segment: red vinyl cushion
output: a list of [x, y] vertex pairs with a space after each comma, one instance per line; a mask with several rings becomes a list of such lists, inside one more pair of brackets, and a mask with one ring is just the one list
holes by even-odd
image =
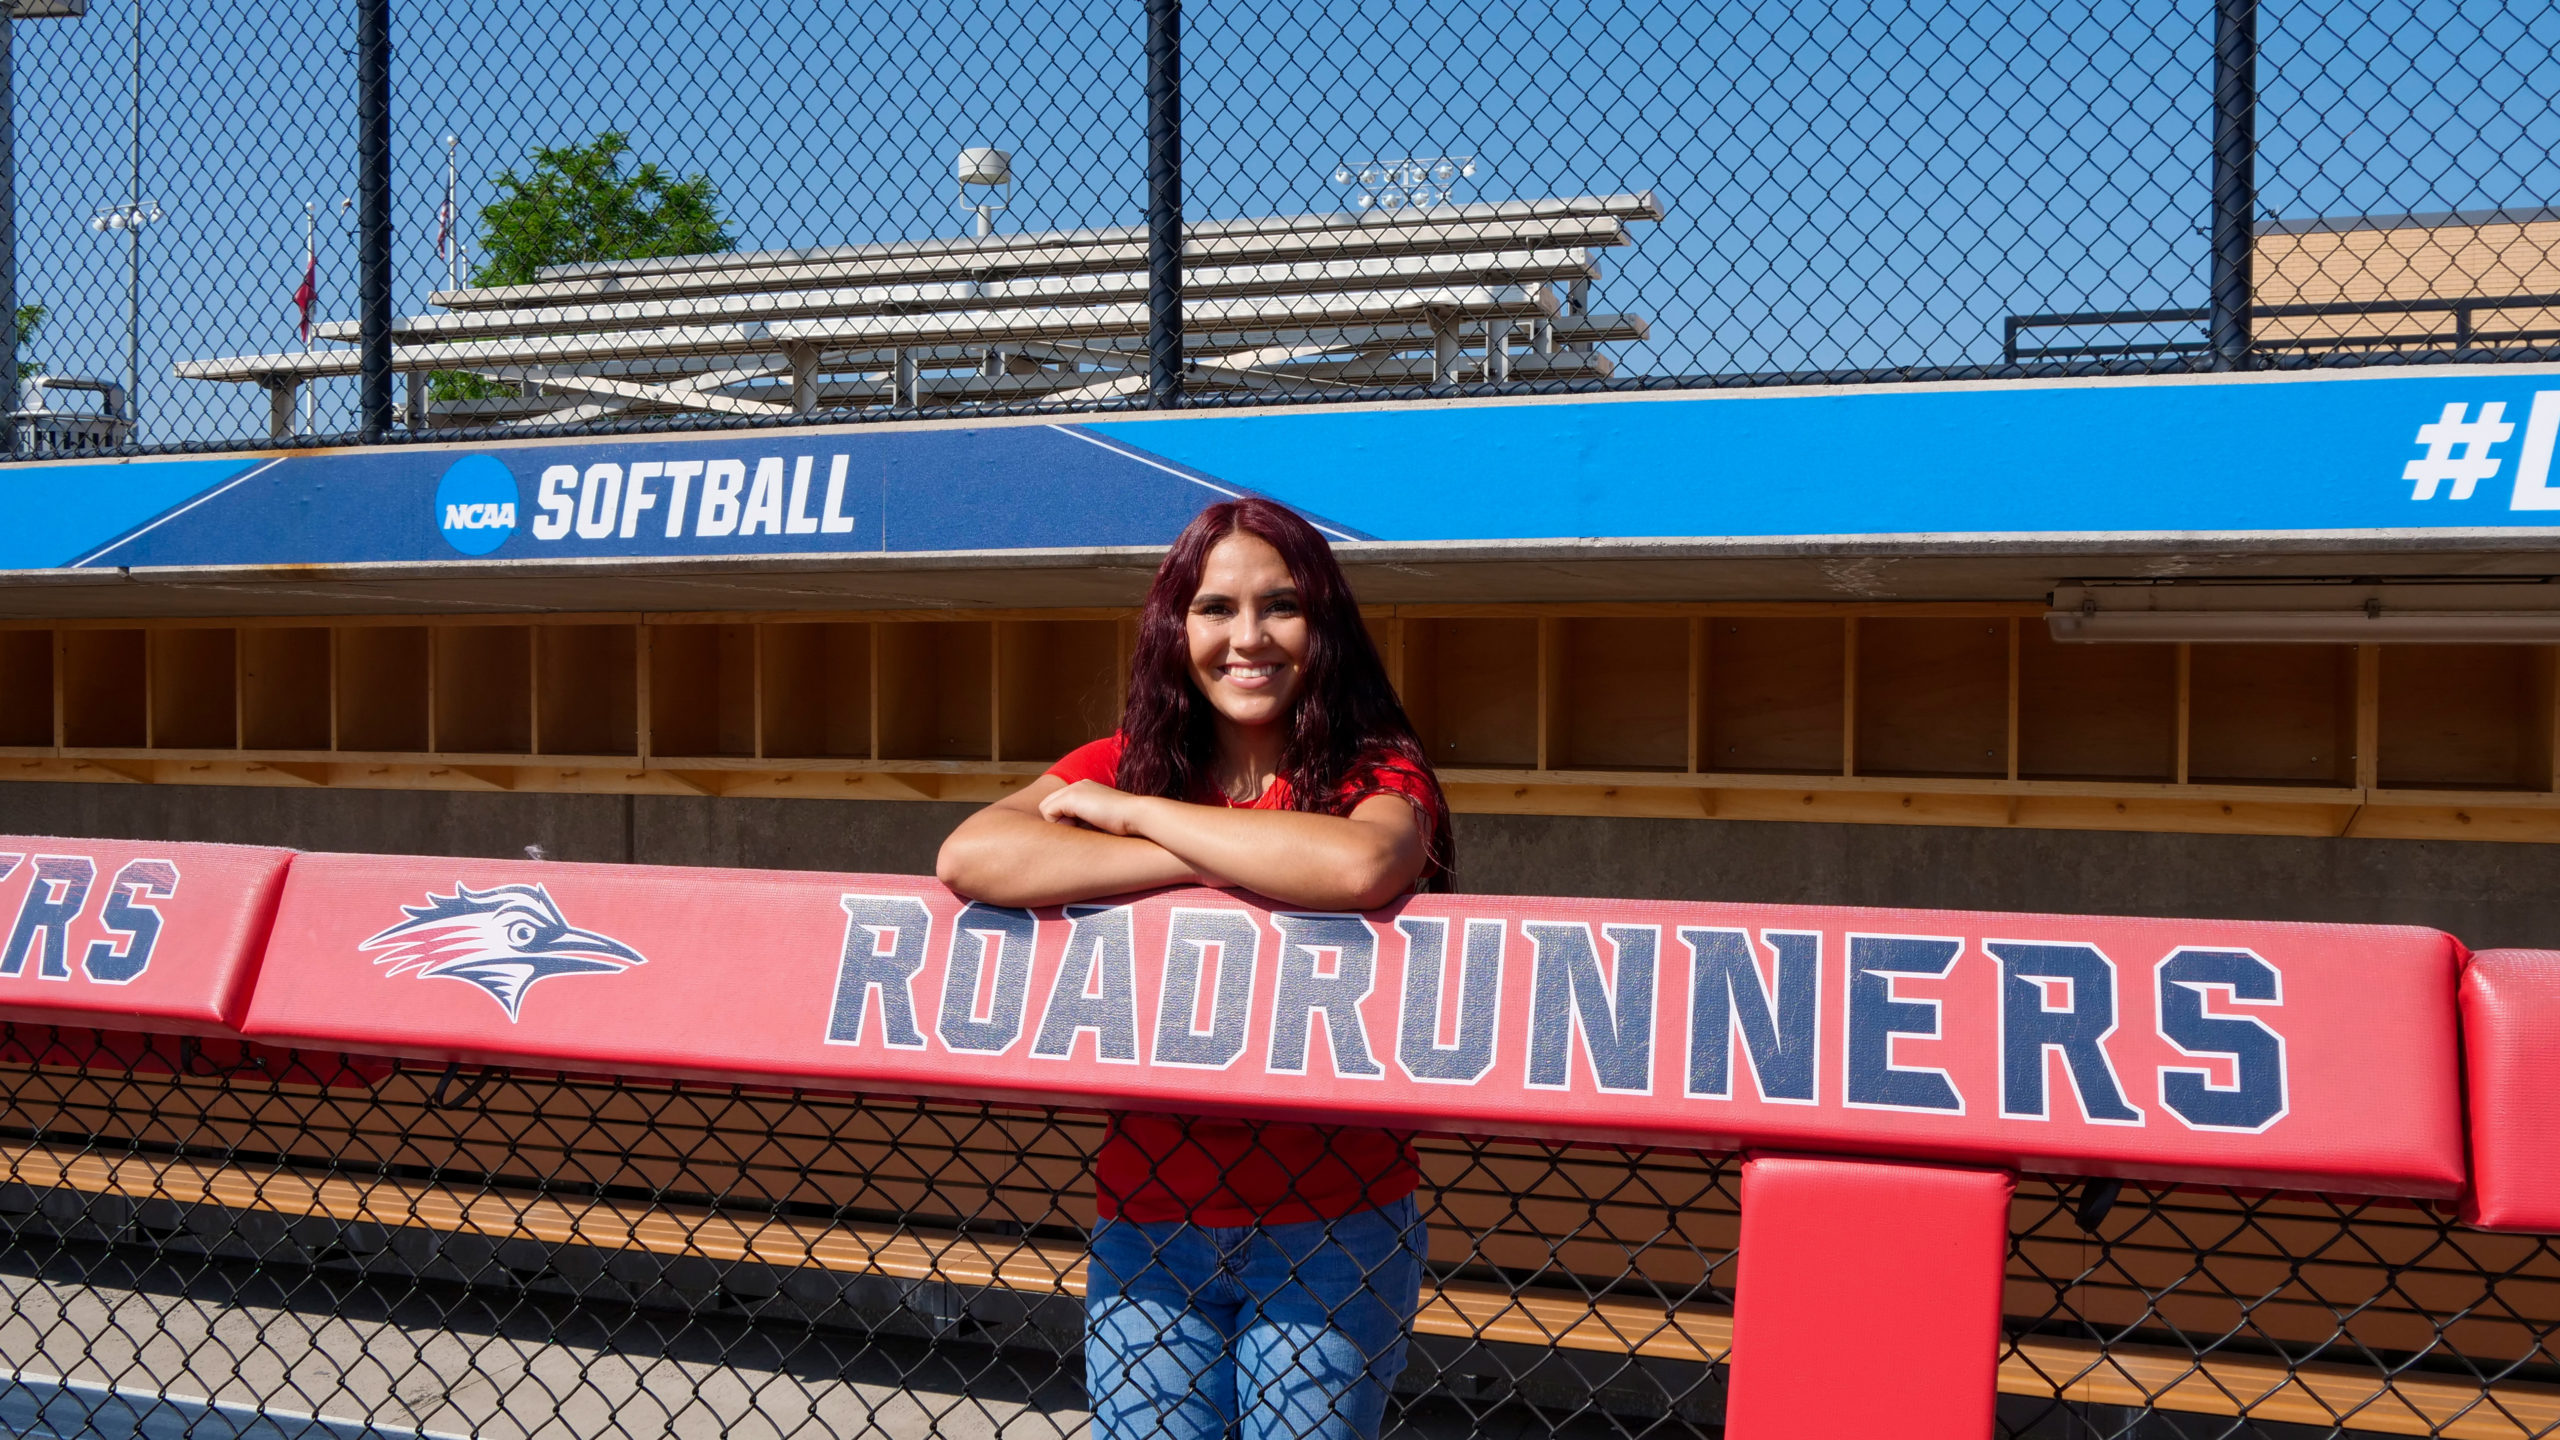
[[2473, 954], [2461, 978], [2460, 1005], [2467, 1077], [2472, 1183], [2461, 1210], [2464, 1222], [2482, 1229], [2560, 1233], [2560, 951], [2494, 950]]
[[212, 844], [0, 836], [0, 1020], [195, 1035], [236, 1035], [293, 851]]
[[[1367, 917], [1289, 917], [1232, 894], [1188, 889], [1080, 911], [1081, 940], [1061, 912], [971, 911], [963, 944], [952, 943], [964, 903], [923, 878], [314, 854], [295, 861], [246, 1033], [271, 1044], [579, 1071], [1738, 1150], [1761, 1146], [2067, 1172], [2432, 1196], [2458, 1194], [2464, 1175], [2453, 1019], [2458, 946], [2439, 933], [2402, 928], [1479, 896], [1419, 896]], [[2122, 1095], [2088, 1118], [2066, 1048], [2023, 1048], [2010, 1024], [2078, 1006], [2077, 986], [2003, 974], [2027, 954], [2077, 959], [2093, 991], [2112, 981], [2113, 1028], [2083, 1038], [2081, 1058], [2109, 1066]], [[1690, 1036], [1696, 1000], [1763, 988], [1785, 1000], [1784, 956], [1798, 966], [1795, 1097], [1781, 1063], [1762, 1075], [1746, 1037]], [[564, 969], [521, 982], [460, 937], [515, 897], [518, 920], [598, 937]], [[1869, 1104], [1850, 1104], [1850, 1010], [1863, 1016]], [[1761, 967], [1691, 993], [1718, 946]], [[1690, 1093], [1701, 1059], [1729, 1053], [1724, 1094]], [[2031, 1079], [2042, 1115], [2002, 1113], [2005, 1092]], [[1875, 972], [1892, 955], [1941, 962], [1943, 974]], [[1231, 1007], [1217, 999], [1224, 936], [1237, 951]], [[1192, 993], [1166, 996], [1168, 969], [1211, 976]], [[2182, 1015], [2185, 1052], [2163, 1034], [2163, 997]], [[2256, 976], [2254, 998], [2223, 982]]]
[[1979, 1440], [1992, 1433], [2012, 1176], [1998, 1171], [1762, 1155], [1743, 1165], [1736, 1310], [1725, 1432], [1730, 1440]]

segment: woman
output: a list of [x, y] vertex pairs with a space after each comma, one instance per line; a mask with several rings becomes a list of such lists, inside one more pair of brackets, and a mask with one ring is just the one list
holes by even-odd
[[[1246, 889], [1295, 909], [1370, 910], [1419, 888], [1445, 888], [1453, 856], [1446, 804], [1325, 540], [1301, 518], [1268, 500], [1246, 499], [1209, 506], [1175, 541], [1146, 599], [1120, 732], [1077, 749], [1027, 789], [972, 815], [942, 846], [936, 873], [957, 893], [996, 904], [1037, 907], [1182, 883]], [[1100, 1435], [1269, 1439], [1376, 1435], [1418, 1298], [1425, 1237], [1412, 1194], [1418, 1177], [1409, 1144], [1381, 1130], [1117, 1115], [1096, 1162], [1099, 1213], [1087, 1294], [1087, 1385]]]

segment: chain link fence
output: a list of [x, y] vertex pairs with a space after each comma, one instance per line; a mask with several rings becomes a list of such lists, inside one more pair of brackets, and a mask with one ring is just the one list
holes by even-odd
[[2560, 330], [2560, 16], [2493, 0], [2348, 6], [2287, 0], [2001, 6], [1966, 0], [1834, 5], [1172, 4], [988, 0], [936, 8], [561, 2], [549, 5], [15, 0], [15, 180], [0, 249], [14, 258], [18, 454], [832, 420], [953, 412], [1344, 400], [1435, 394], [2543, 357]]
[[[431, 1068], [176, 1040], [14, 1027], [0, 1052], [0, 1355], [0, 1431], [46, 1435], [335, 1436], [1047, 1436], [1087, 1431], [1094, 1362], [1081, 1297], [1095, 1269], [1092, 1163], [1108, 1121], [1091, 1113]], [[2412, 1435], [2536, 1437], [2560, 1429], [2560, 1256], [2547, 1239], [2481, 1234], [2407, 1204], [2028, 1178], [2014, 1210], [1999, 1429], [2009, 1437]], [[1402, 1435], [1677, 1436], [1719, 1433], [1737, 1243], [1739, 1163], [1727, 1156], [1428, 1136], [1418, 1139], [1427, 1258], [1384, 1429]], [[1842, 1345], [1890, 1346], [1842, 1296]], [[1273, 1392], [1316, 1389], [1312, 1371]]]

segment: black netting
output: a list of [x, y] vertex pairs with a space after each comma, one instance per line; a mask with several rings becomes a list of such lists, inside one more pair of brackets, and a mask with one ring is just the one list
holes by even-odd
[[[1027, 1436], [1093, 1432], [1087, 1382], [1098, 1370], [1082, 1296], [1096, 1267], [1094, 1160], [1107, 1120], [1067, 1111], [482, 1071], [18, 1027], [0, 1036], [0, 1277], [1, 1431], [43, 1434]], [[2479, 1234], [2408, 1203], [2028, 1179], [2015, 1208], [2000, 1430], [2019, 1437], [2543, 1435], [2560, 1426], [2560, 1256], [2546, 1239]], [[1727, 1156], [1424, 1136], [1417, 1143], [1426, 1249], [1399, 1283], [1390, 1235], [1331, 1305], [1401, 1283], [1418, 1292], [1384, 1407], [1387, 1434], [1712, 1435], [1719, 1431], [1737, 1249], [1739, 1165]], [[1300, 1405], [1252, 1434], [1286, 1434], [1331, 1403], [1320, 1356], [1274, 1361], [1238, 1404]], [[1891, 1345], [1860, 1330], [1843, 1295], [1843, 1344]], [[1300, 1142], [1257, 1135], [1247, 1160]], [[1215, 1281], [1253, 1283], [1237, 1259]]]
[[[2511, 3], [1990, 5], [1957, 0], [1841, 5], [1137, 4], [996, 0], [932, 8], [601, 3], [419, 5], [20, 0], [13, 35], [20, 453], [355, 438], [746, 424], [1152, 403], [1327, 401], [1436, 393], [2540, 357], [2560, 334], [2560, 17]], [[1180, 11], [1182, 350], [1150, 372], [1148, 13]], [[360, 290], [369, 257], [384, 289], [389, 376], [365, 411]], [[387, 59], [388, 146], [368, 142], [363, 61]], [[368, 230], [367, 156], [389, 201]]]

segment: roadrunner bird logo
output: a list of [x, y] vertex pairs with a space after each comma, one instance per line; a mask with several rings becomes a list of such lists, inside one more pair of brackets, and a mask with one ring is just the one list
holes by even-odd
[[646, 958], [610, 937], [571, 927], [543, 885], [509, 884], [478, 891], [458, 883], [452, 895], [429, 894], [424, 905], [401, 907], [408, 919], [363, 941], [359, 949], [379, 952], [373, 963], [389, 966], [385, 978], [408, 974], [465, 981], [484, 989], [515, 1022], [525, 995], [535, 982], [560, 975], [617, 973]]

